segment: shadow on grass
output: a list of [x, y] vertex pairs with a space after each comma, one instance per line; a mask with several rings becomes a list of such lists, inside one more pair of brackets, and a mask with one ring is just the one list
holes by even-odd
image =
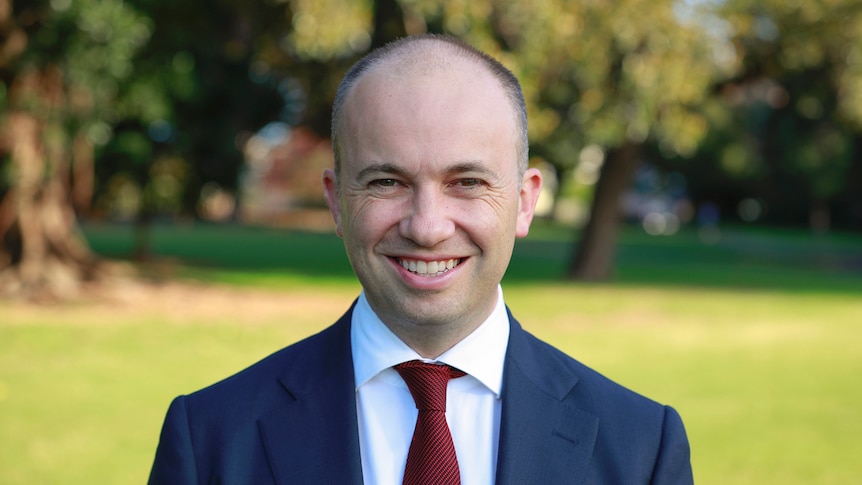
[[[286, 272], [326, 277], [349, 278], [353, 277], [341, 240], [333, 234], [237, 225], [193, 224], [155, 224], [149, 234], [152, 256], [156, 258], [168, 258], [196, 268], [228, 270], [251, 272]], [[116, 224], [86, 224], [83, 230], [94, 251], [106, 257], [120, 259], [129, 259], [135, 250], [134, 229], [132, 225]]]
[[[617, 275], [612, 284], [628, 285], [729, 288], [816, 292], [849, 292], [862, 295], [862, 235], [850, 234], [815, 237], [804, 231], [726, 228], [717, 244], [703, 244], [695, 231], [683, 231], [671, 237], [651, 237], [636, 228], [625, 228], [618, 250]], [[350, 282], [355, 281], [340, 238], [331, 233], [319, 233], [274, 228], [195, 223], [191, 224], [158, 224], [153, 226], [149, 236], [155, 257], [179, 261], [195, 279], [207, 279], [208, 272], [258, 274], [264, 279], [277, 279], [279, 275]], [[574, 249], [575, 230], [564, 226], [538, 221], [529, 237], [516, 243], [515, 253], [505, 279], [506, 284], [524, 284], [565, 281], [568, 265]], [[91, 246], [98, 253], [109, 258], [128, 259], [134, 250], [134, 229], [131, 225], [111, 224], [86, 224], [84, 229]]]
[[[686, 287], [713, 287], [722, 289], [793, 291], [862, 294], [862, 234], [836, 234], [828, 236], [813, 236], [807, 231], [735, 227], [723, 229], [720, 240], [711, 244], [703, 243], [696, 230], [684, 230], [670, 237], [653, 237], [634, 227], [625, 227], [617, 252], [617, 269], [612, 284], [625, 285]], [[506, 281], [513, 282], [564, 280], [575, 248], [574, 232], [544, 227], [534, 237], [518, 242]]]

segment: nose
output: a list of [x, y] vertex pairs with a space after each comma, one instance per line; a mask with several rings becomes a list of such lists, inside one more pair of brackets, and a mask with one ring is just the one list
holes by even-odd
[[399, 229], [402, 236], [412, 241], [420, 247], [433, 247], [452, 236], [455, 230], [455, 224], [452, 218], [451, 208], [447, 202], [446, 196], [439, 191], [429, 187], [417, 188], [408, 203], [407, 210], [400, 222]]

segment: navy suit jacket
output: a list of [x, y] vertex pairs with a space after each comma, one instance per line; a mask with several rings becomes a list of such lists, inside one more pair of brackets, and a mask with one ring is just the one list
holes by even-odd
[[[150, 477], [149, 484], [362, 484], [350, 332], [351, 310], [332, 326], [318, 334], [279, 351], [235, 375], [198, 392], [174, 399], [167, 413]], [[689, 484], [693, 482], [686, 434], [680, 417], [672, 408], [660, 405], [613, 382], [524, 331], [510, 313], [511, 328], [504, 370], [500, 435], [496, 480], [498, 484]]]

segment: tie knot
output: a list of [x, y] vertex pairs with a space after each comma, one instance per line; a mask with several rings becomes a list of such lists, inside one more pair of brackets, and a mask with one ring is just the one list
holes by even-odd
[[417, 409], [421, 411], [437, 411], [446, 412], [446, 394], [448, 382], [451, 378], [458, 378], [467, 374], [449, 365], [431, 364], [416, 360], [401, 363], [394, 367], [405, 381], [414, 399]]

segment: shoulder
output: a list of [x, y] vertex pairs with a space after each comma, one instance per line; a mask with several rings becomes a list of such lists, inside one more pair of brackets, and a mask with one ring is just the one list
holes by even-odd
[[510, 339], [510, 371], [520, 376], [509, 381], [519, 383], [531, 392], [542, 392], [552, 397], [559, 407], [577, 416], [590, 415], [596, 424], [595, 455], [591, 469], [595, 476], [591, 483], [620, 483], [628, 481], [622, 478], [640, 476], [650, 483], [691, 483], [690, 453], [686, 432], [679, 414], [673, 409], [618, 383], [520, 328], [519, 324], [512, 319], [512, 333]]

